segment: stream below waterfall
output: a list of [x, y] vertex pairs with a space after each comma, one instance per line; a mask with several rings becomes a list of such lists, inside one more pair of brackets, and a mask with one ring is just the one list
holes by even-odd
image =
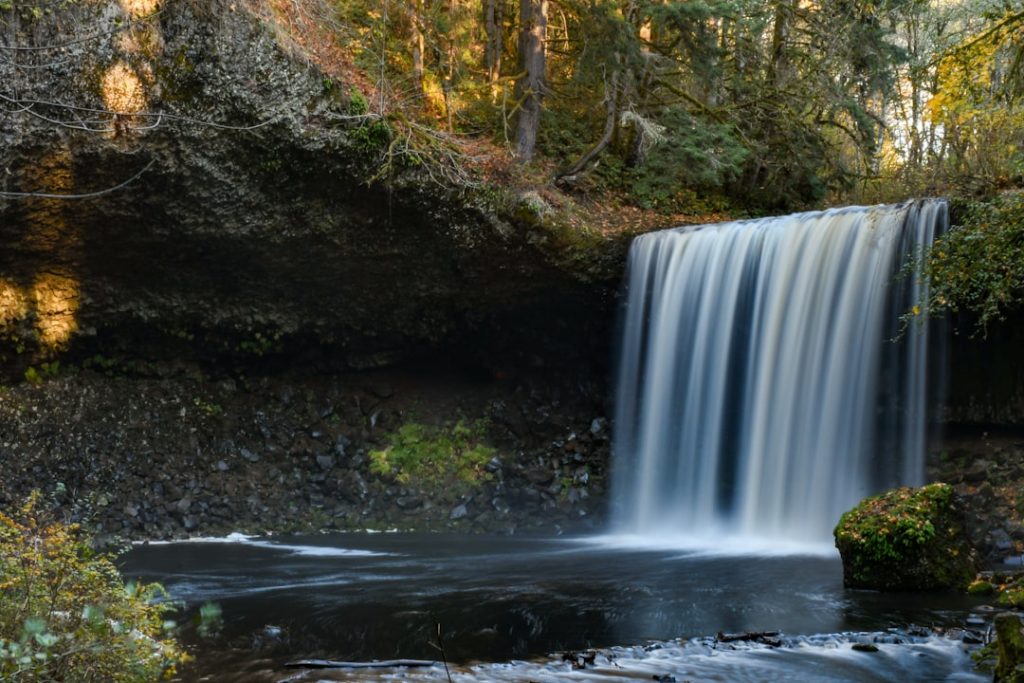
[[[448, 680], [443, 668], [304, 672], [282, 668], [288, 660], [313, 658], [354, 661], [405, 658], [437, 660], [436, 623], [442, 624], [446, 655], [455, 681], [639, 680], [714, 681], [979, 681], [962, 642], [906, 629], [910, 626], [962, 628], [979, 601], [960, 595], [896, 594], [843, 590], [839, 556], [828, 547], [811, 554], [746, 555], [703, 549], [643, 548], [611, 538], [501, 537], [409, 533], [351, 534], [324, 536], [219, 539], [137, 546], [121, 560], [126, 578], [161, 582], [173, 599], [186, 603], [177, 619], [198, 662], [181, 673], [182, 681]], [[781, 631], [782, 648], [740, 642], [732, 646], [701, 637], [748, 631]], [[210, 601], [222, 607], [223, 629], [213, 638], [199, 638], [192, 623], [199, 607]], [[579, 671], [549, 653], [589, 648], [602, 649], [592, 666]], [[879, 652], [857, 652], [850, 647], [855, 641], [879, 642]]]

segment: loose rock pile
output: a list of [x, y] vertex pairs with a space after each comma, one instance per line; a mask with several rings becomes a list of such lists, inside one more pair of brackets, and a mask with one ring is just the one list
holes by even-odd
[[[529, 529], [557, 531], [592, 527], [603, 514], [606, 465], [610, 451], [608, 422], [600, 413], [600, 388], [569, 395], [556, 384], [533, 378], [499, 383], [377, 374], [318, 377], [281, 376], [205, 378], [195, 373], [167, 378], [113, 378], [90, 372], [80, 372], [34, 385], [26, 383], [5, 389], [0, 404], [0, 507], [14, 504], [34, 488], [42, 489], [70, 518], [83, 521], [97, 533], [132, 538], [173, 538], [241, 531], [249, 533], [373, 528], [442, 529], [509, 533]], [[447, 492], [420, 488], [414, 480], [405, 485], [370, 471], [368, 452], [383, 446], [389, 432], [410, 419], [438, 424], [460, 418], [484, 421], [497, 455], [486, 465], [491, 480], [453, 500]]]

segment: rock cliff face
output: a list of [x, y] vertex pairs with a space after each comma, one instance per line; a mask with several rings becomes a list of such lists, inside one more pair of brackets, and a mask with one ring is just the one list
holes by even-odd
[[[543, 225], [532, 205], [513, 196], [432, 181], [416, 168], [397, 168], [387, 183], [366, 183], [377, 170], [388, 136], [382, 123], [366, 116], [366, 99], [314, 66], [290, 40], [272, 3], [195, 0], [81, 1], [41, 17], [0, 9], [0, 103], [6, 111], [0, 118], [0, 209], [0, 322], [5, 367], [15, 375], [65, 349], [81, 355], [252, 355], [314, 347], [331, 349], [331, 357], [348, 368], [385, 364], [450, 339], [483, 336], [508, 342], [519, 325], [538, 322], [540, 332], [521, 336], [524, 344], [561, 325], [571, 331], [568, 347], [592, 337], [589, 322], [607, 319], [624, 247], [611, 243], [601, 252], [611, 265], [573, 262], [566, 236]], [[81, 195], [96, 192], [101, 196], [72, 199], [16, 194]]]
[[1024, 427], [1024, 356], [1020, 353], [1024, 345], [1024, 316], [1019, 315], [993, 326], [982, 335], [971, 320], [960, 321], [948, 339], [947, 351], [949, 372], [945, 380], [945, 400], [937, 416], [945, 424], [995, 425]]
[[[556, 224], [540, 198], [442, 178], [405, 157], [377, 181], [390, 133], [355, 87], [358, 76], [328, 44], [297, 44], [293, 23], [327, 7], [318, 0], [76, 0], [42, 13], [0, 9], [0, 313], [0, 383], [29, 378], [0, 398], [0, 503], [10, 505], [38, 486], [70, 514], [105, 532], [151, 537], [231, 530], [413, 526], [497, 530], [585, 523], [599, 516], [608, 443], [602, 416], [614, 304], [627, 242], [594, 238]], [[449, 423], [460, 417], [486, 421], [499, 454], [490, 483], [459, 501], [433, 502], [430, 491], [410, 490], [370, 471], [366, 454], [407, 420]], [[388, 392], [363, 389], [374, 373], [348, 371], [399, 365]]]

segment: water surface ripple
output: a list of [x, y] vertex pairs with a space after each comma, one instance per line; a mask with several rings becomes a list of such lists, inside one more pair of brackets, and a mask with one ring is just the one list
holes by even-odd
[[[279, 667], [289, 659], [316, 657], [354, 661], [401, 658], [436, 659], [436, 622], [443, 624], [446, 657], [456, 668], [457, 680], [566, 680], [567, 664], [543, 660], [550, 652], [607, 647], [616, 660], [571, 675], [571, 680], [610, 680], [615, 676], [651, 680], [652, 675], [672, 674], [679, 681], [792, 680], [796, 681], [973, 680], [960, 643], [937, 638], [884, 646], [878, 654], [851, 651], [852, 637], [816, 634], [875, 633], [910, 625], [961, 626], [976, 601], [968, 597], [843, 590], [839, 557], [833, 553], [741, 555], [675, 547], [648, 548], [570, 538], [401, 534], [351, 534], [138, 546], [122, 560], [127, 577], [161, 582], [174, 598], [187, 604], [185, 619], [206, 601], [219, 603], [224, 613], [224, 631], [214, 641], [198, 641], [190, 631], [183, 635], [200, 654], [200, 665], [185, 676], [213, 675], [206, 680], [278, 681], [289, 675]], [[721, 632], [781, 631], [787, 640], [784, 648], [745, 647], [707, 652], [707, 641], [689, 640]], [[437, 670], [372, 673], [378, 680], [434, 680]], [[371, 674], [337, 673], [301, 680], [352, 680], [339, 677]], [[528, 659], [529, 663], [493, 664]]]

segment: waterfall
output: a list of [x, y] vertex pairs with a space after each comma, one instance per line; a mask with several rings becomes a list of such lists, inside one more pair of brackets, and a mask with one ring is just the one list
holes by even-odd
[[927, 200], [890, 206], [859, 207], [663, 231], [636, 238], [629, 257], [616, 392], [613, 491], [613, 521], [617, 532], [655, 536], [745, 536], [813, 543], [828, 540], [838, 517], [864, 496], [898, 484], [922, 484], [926, 426], [927, 324], [910, 324], [897, 344], [899, 317], [927, 292], [917, 273], [899, 275], [949, 222], [944, 201]]

